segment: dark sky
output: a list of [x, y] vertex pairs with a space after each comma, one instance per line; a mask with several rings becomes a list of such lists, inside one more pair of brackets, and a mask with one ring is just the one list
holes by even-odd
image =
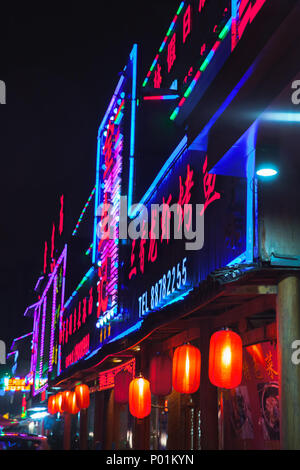
[[70, 226], [69, 231], [73, 229], [94, 184], [97, 130], [134, 42], [138, 43], [140, 50], [142, 79], [149, 68], [179, 5], [177, 0], [153, 0], [149, 2], [132, 0], [122, 1], [98, 2], [99, 7], [88, 8], [83, 1], [80, 6], [48, 11], [30, 11], [26, 2], [23, 10], [17, 7], [1, 11], [0, 45], [0, 79], [5, 81], [7, 89], [7, 104], [0, 107], [1, 208], [0, 231], [1, 254], [0, 271], [0, 336], [9, 348], [13, 338], [31, 331], [33, 322], [23, 317], [26, 306], [34, 301], [33, 289], [43, 265], [44, 240], [50, 239], [52, 221], [59, 210], [59, 195], [64, 192], [68, 202]]

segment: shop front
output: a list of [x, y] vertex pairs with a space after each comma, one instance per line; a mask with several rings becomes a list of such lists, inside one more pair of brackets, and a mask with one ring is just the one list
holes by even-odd
[[[56, 396], [51, 413], [64, 416], [64, 449], [137, 450], [300, 449], [299, 416], [300, 377], [295, 357], [300, 336], [299, 315], [300, 234], [298, 181], [299, 165], [297, 156], [299, 121], [293, 98], [299, 78], [297, 59], [297, 23], [300, 18], [299, 8], [295, 2], [263, 1], [224, 1], [216, 11], [207, 0], [182, 2], [154, 61], [141, 86], [137, 87], [137, 49], [135, 45], [99, 129], [93, 241], [90, 252], [92, 266], [65, 304], [59, 321], [58, 374], [49, 381], [49, 398]], [[123, 194], [127, 195], [125, 217]], [[108, 236], [112, 227], [115, 236]]]

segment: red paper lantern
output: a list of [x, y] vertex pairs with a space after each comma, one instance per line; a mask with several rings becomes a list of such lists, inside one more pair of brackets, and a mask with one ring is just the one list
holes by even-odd
[[61, 392], [56, 395], [55, 396], [56, 402], [56, 406], [57, 412], [61, 412], [60, 413], [64, 410], [62, 410], [63, 394], [62, 392]]
[[201, 363], [201, 354], [199, 349], [189, 344], [184, 345], [179, 347], [175, 350], [173, 358], [173, 369], [172, 374], [173, 386], [176, 391], [180, 393], [186, 393], [188, 394], [195, 393], [198, 389], [200, 385]]
[[62, 412], [67, 412], [68, 406], [68, 398], [71, 393], [71, 391], [67, 390], [63, 392], [62, 393], [62, 404], [61, 406]]
[[139, 377], [132, 380], [129, 387], [129, 409], [131, 414], [136, 418], [141, 419], [149, 415], [151, 411], [151, 396], [150, 385], [149, 381], [141, 377]]
[[163, 354], [159, 354], [151, 359], [150, 363], [149, 376], [151, 391], [154, 395], [161, 396], [169, 395], [172, 391], [172, 362], [168, 355]]
[[77, 403], [76, 396], [75, 392], [71, 392], [68, 397], [67, 404], [67, 409], [66, 411], [72, 414], [77, 414], [80, 410], [78, 407]]
[[115, 386], [114, 387], [114, 396], [115, 402], [122, 404], [124, 404], [128, 403], [129, 399], [129, 386], [132, 379], [132, 374], [125, 370], [121, 370], [118, 374], [117, 373], [114, 379]]
[[89, 407], [90, 403], [89, 388], [87, 385], [83, 384], [82, 384], [75, 387], [75, 392], [77, 405], [79, 409], [85, 409]]
[[228, 389], [235, 388], [241, 383], [242, 375], [242, 341], [239, 335], [229, 330], [222, 330], [213, 334], [210, 340], [209, 359], [209, 378], [212, 384], [218, 387]]
[[48, 398], [48, 412], [51, 414], [56, 414], [57, 412], [56, 396], [54, 395], [53, 395]]

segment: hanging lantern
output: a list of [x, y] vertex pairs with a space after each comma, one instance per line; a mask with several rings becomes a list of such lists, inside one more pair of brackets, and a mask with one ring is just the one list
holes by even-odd
[[77, 414], [80, 410], [78, 407], [77, 403], [76, 396], [75, 392], [71, 392], [68, 397], [67, 404], [67, 409], [66, 411], [72, 414]]
[[75, 387], [76, 402], [79, 409], [86, 409], [89, 407], [90, 403], [89, 387], [85, 384], [81, 384]]
[[48, 412], [51, 414], [56, 414], [57, 412], [56, 396], [54, 395], [53, 395], [48, 398]]
[[114, 396], [115, 402], [122, 404], [124, 404], [128, 403], [129, 399], [129, 387], [130, 383], [132, 380], [132, 374], [125, 370], [121, 370], [118, 374], [117, 373], [114, 379], [115, 386], [114, 387]]
[[159, 354], [151, 359], [149, 372], [149, 376], [151, 391], [154, 395], [161, 396], [169, 395], [172, 391], [172, 362], [169, 356], [163, 354]]
[[62, 401], [61, 408], [62, 412], [67, 412], [68, 406], [68, 399], [71, 393], [71, 391], [67, 390], [63, 392], [62, 393]]
[[149, 415], [151, 411], [151, 396], [150, 385], [149, 381], [140, 376], [132, 380], [129, 387], [129, 409], [131, 414], [136, 418], [141, 419]]
[[60, 413], [64, 410], [62, 410], [63, 394], [62, 392], [61, 392], [56, 395], [55, 394], [56, 406], [57, 412], [61, 412]]
[[235, 388], [241, 383], [242, 375], [242, 341], [239, 335], [227, 329], [216, 332], [213, 334], [210, 340], [209, 359], [209, 378], [212, 384], [218, 387], [228, 389]]
[[195, 393], [198, 389], [200, 385], [201, 361], [201, 354], [199, 349], [189, 344], [184, 345], [179, 347], [175, 350], [173, 358], [173, 367], [172, 376], [173, 386], [176, 391], [180, 393], [186, 393], [188, 394]]

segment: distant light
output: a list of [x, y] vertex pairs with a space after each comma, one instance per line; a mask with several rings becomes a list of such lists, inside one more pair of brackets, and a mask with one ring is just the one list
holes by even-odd
[[29, 412], [36, 411], [34, 412], [46, 411], [47, 408], [45, 407], [37, 407], [39, 406], [31, 408], [30, 408], [26, 411], [31, 411]]
[[33, 414], [29, 417], [32, 419], [42, 419], [46, 417], [47, 415], [48, 417], [48, 413], [46, 412], [38, 412]]
[[273, 168], [262, 168], [258, 170], [257, 169], [256, 174], [259, 176], [265, 177], [269, 177], [274, 176], [278, 174], [278, 171]]
[[279, 122], [284, 122], [299, 123], [300, 121], [300, 113], [298, 112], [267, 112], [262, 115], [263, 120]]

